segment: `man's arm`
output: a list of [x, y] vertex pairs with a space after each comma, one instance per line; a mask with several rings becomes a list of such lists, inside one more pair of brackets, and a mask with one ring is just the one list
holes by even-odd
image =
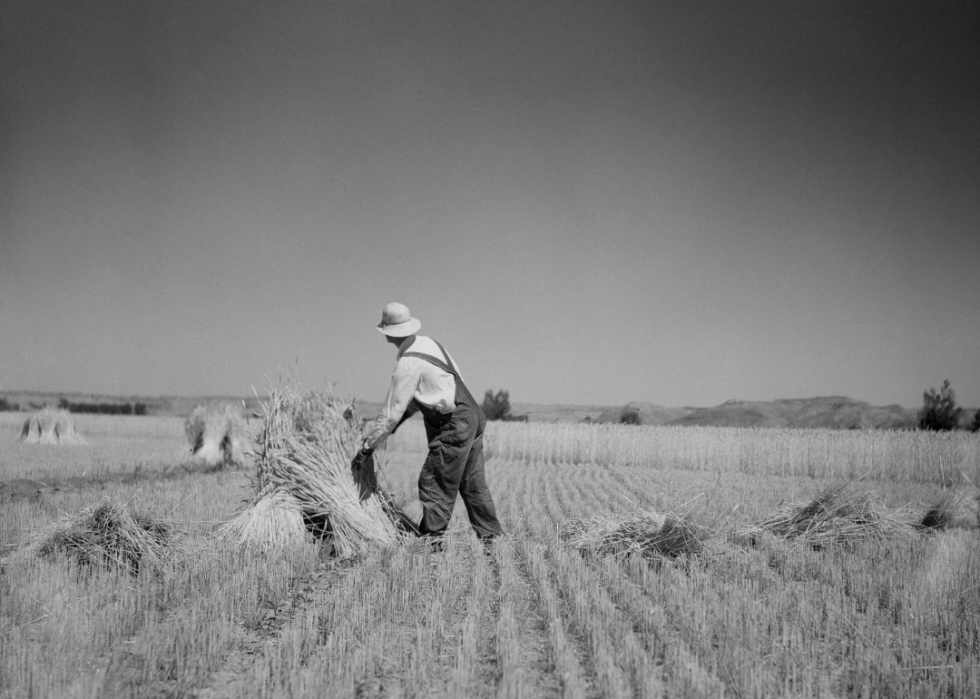
[[420, 411], [417, 405], [413, 400], [408, 406], [399, 420], [393, 428], [391, 429], [390, 434], [394, 434], [403, 423]]
[[394, 432], [410, 405], [421, 377], [422, 361], [416, 358], [401, 358], [398, 363], [395, 370], [382, 412], [378, 417], [373, 427], [365, 437], [363, 447], [372, 450], [382, 444], [389, 434]]

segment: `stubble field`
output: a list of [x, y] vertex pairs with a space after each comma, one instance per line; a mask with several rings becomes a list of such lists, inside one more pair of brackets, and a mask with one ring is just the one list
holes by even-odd
[[[252, 495], [246, 472], [204, 473], [183, 467], [188, 451], [181, 419], [76, 416], [76, 426], [90, 444], [78, 447], [28, 446], [15, 441], [23, 414], [0, 414], [0, 547], [10, 548], [64, 515], [95, 505], [106, 495], [174, 525], [185, 537], [161, 568], [139, 572], [83, 567], [64, 557], [8, 557], [0, 568], [0, 697], [695, 697], [854, 696], [975, 697], [980, 695], [980, 536], [972, 529], [812, 549], [770, 537], [752, 546], [725, 541], [725, 534], [766, 516], [785, 501], [809, 500], [838, 478], [862, 478], [856, 487], [876, 493], [881, 510], [923, 509], [949, 488], [980, 481], [980, 439], [978, 435], [490, 423], [487, 474], [507, 535], [487, 557], [476, 544], [459, 503], [444, 553], [413, 544], [350, 561], [329, 560], [311, 544], [288, 552], [249, 556], [216, 541], [212, 533]], [[686, 514], [718, 532], [703, 555], [675, 560], [583, 554], [565, 545], [556, 532], [569, 519], [603, 516], [629, 517], [643, 511]], [[384, 457], [382, 479], [414, 517], [420, 513], [413, 486], [426, 449], [421, 425], [412, 421], [392, 440]]]

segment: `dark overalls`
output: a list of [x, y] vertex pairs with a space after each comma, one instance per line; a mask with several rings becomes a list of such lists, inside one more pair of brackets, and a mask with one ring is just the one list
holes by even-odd
[[429, 451], [418, 481], [419, 498], [423, 508], [423, 516], [419, 527], [422, 535], [440, 537], [448, 527], [458, 493], [462, 498], [471, 524], [478, 537], [486, 541], [503, 533], [496, 515], [494, 503], [485, 479], [483, 448], [483, 441], [486, 419], [480, 407], [466, 387], [442, 346], [436, 342], [446, 359], [446, 363], [426, 354], [407, 352], [401, 356], [422, 359], [453, 375], [456, 385], [454, 401], [456, 406], [452, 413], [442, 413], [413, 399], [402, 421], [416, 412], [423, 412]]

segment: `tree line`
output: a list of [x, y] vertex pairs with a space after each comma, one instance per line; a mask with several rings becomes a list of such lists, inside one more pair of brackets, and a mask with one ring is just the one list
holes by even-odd
[[[923, 393], [923, 406], [918, 415], [918, 425], [920, 429], [939, 431], [950, 431], [958, 429], [963, 409], [956, 404], [955, 395], [947, 378], [937, 392], [933, 387]], [[972, 432], [980, 432], [980, 409], [978, 409], [973, 418], [968, 428]]]
[[58, 405], [59, 408], [67, 410], [72, 413], [106, 414], [115, 415], [137, 415], [142, 416], [147, 414], [147, 404], [138, 402], [132, 403], [97, 403], [71, 402], [64, 398], [61, 398]]

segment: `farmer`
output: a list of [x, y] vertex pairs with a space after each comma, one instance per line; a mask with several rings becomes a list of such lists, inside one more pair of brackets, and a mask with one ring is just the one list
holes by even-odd
[[462, 497], [471, 525], [486, 548], [502, 531], [484, 474], [483, 439], [486, 419], [481, 409], [465, 385], [451, 356], [435, 340], [416, 334], [422, 325], [402, 303], [390, 303], [384, 307], [381, 322], [377, 327], [389, 343], [398, 347], [397, 362], [383, 410], [363, 441], [362, 454], [370, 454], [407, 419], [417, 412], [422, 412], [429, 446], [429, 451], [418, 481], [419, 498], [423, 508], [420, 533], [433, 538], [435, 550], [441, 550], [441, 537], [447, 529], [458, 493]]

